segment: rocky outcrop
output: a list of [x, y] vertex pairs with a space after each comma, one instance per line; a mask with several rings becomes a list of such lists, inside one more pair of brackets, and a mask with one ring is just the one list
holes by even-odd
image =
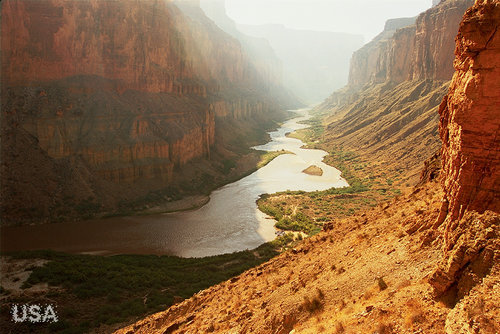
[[[446, 214], [440, 216], [436, 224], [441, 226], [444, 237], [444, 257], [442, 262], [433, 273], [429, 280], [437, 295], [442, 295], [453, 286], [458, 286], [457, 298], [461, 298], [488, 273], [494, 262], [498, 262], [500, 246], [498, 238], [500, 203], [500, 171], [498, 167], [500, 163], [500, 122], [498, 118], [498, 105], [500, 101], [500, 32], [500, 5], [497, 1], [478, 0], [472, 8], [467, 11], [461, 24], [457, 39], [455, 66], [456, 70], [448, 95], [444, 99], [440, 107], [440, 133], [443, 144], [441, 149], [442, 161], [442, 183], [445, 195], [442, 209]], [[474, 211], [486, 214], [481, 217]]]
[[422, 80], [426, 79], [443, 80], [449, 80], [453, 74], [453, 62], [454, 38], [457, 32], [459, 23], [466, 9], [472, 5], [473, 0], [446, 0], [421, 14], [415, 19], [398, 19], [387, 22], [384, 31], [371, 42], [352, 55], [349, 84], [353, 88], [359, 88], [369, 83], [377, 83], [389, 81], [398, 83], [408, 80]]
[[500, 100], [500, 61], [498, 55], [500, 51], [500, 33], [498, 32], [500, 16], [500, 7], [498, 3], [485, 1], [482, 5], [477, 4], [473, 9], [469, 11], [461, 25], [457, 41], [455, 66], [457, 71], [453, 78], [450, 90], [440, 107], [440, 133], [443, 144], [442, 150], [443, 162], [443, 184], [447, 198], [450, 203], [449, 211], [451, 219], [461, 218], [465, 210], [475, 210], [481, 212], [488, 210], [500, 211], [500, 122], [498, 111]]
[[[245, 121], [250, 128], [258, 122], [268, 122], [282, 106], [289, 107], [290, 96], [280, 93], [279, 86], [274, 80], [272, 84], [254, 67], [238, 41], [222, 31], [204, 15], [196, 2], [185, 3], [180, 10], [175, 2], [155, 0], [139, 1], [88, 1], [66, 0], [30, 1], [9, 0], [2, 3], [2, 134], [12, 136], [2, 142], [2, 180], [3, 222], [19, 222], [37, 218], [40, 212], [54, 212], [92, 197], [101, 207], [112, 211], [119, 202], [127, 201], [170, 186], [182, 168], [192, 161], [209, 159], [217, 145], [216, 134], [228, 119], [236, 129]], [[55, 169], [62, 160], [77, 171], [55, 179], [55, 193], [41, 197], [38, 203], [18, 185], [27, 183], [32, 170], [21, 168], [26, 159], [45, 161]], [[33, 142], [38, 146], [40, 155], [29, 157], [19, 143]], [[71, 201], [65, 200], [75, 183], [88, 190]], [[24, 210], [26, 214], [22, 219], [12, 211]], [[12, 147], [9, 139], [25, 138]]]

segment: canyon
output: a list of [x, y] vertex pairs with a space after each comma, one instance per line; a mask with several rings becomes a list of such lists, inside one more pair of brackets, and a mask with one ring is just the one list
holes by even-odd
[[[197, 2], [147, 1], [91, 1], [53, 0], [41, 2], [9, 0], [2, 2], [2, 224], [19, 224], [71, 220], [144, 208], [152, 202], [168, 201], [190, 193], [206, 192], [252, 169], [252, 161], [258, 161], [257, 154], [248, 152], [249, 147], [266, 139], [265, 129], [274, 125], [274, 121], [283, 118], [281, 111], [298, 103], [281, 85], [280, 69], [267, 67], [265, 71], [252, 62], [239, 42], [221, 30], [205, 16]], [[231, 173], [225, 171], [223, 161], [230, 161], [238, 167]]]
[[[65, 0], [28, 1], [2, 0], [2, 115], [1, 170], [2, 230], [17, 230], [23, 241], [47, 241], [42, 232], [23, 237], [22, 230], [49, 231], [59, 225], [73, 229], [72, 236], [63, 229], [60, 237], [73, 248], [71, 237], [86, 244], [74, 254], [43, 250], [1, 254], [2, 279], [0, 290], [2, 328], [16, 332], [181, 333], [447, 333], [498, 333], [500, 308], [500, 171], [498, 104], [500, 100], [500, 4], [498, 0], [435, 0], [432, 7], [417, 17], [388, 20], [382, 33], [352, 55], [347, 84], [309, 112], [314, 116], [289, 120], [267, 135], [285, 116], [283, 110], [300, 103], [285, 87], [282, 64], [268, 42], [239, 33], [217, 3], [201, 0], [89, 1]], [[117, 240], [117, 245], [142, 243], [151, 248], [189, 239], [165, 227], [170, 223], [179, 227], [194, 240], [196, 253], [177, 253], [201, 258], [186, 258], [164, 255], [124, 255], [102, 256], [102, 246], [90, 250], [85, 240]], [[187, 195], [204, 194], [236, 179], [241, 179], [214, 192], [210, 203], [195, 211], [153, 216], [108, 218], [124, 222], [114, 230], [99, 226], [104, 218], [71, 224], [68, 220], [148, 212]], [[11, 305], [24, 302], [58, 305], [59, 324], [15, 324], [8, 312]], [[245, 245], [242, 240], [251, 234], [242, 225], [258, 214], [266, 226], [266, 238]], [[279, 155], [265, 167], [245, 178], [240, 177], [258, 167], [260, 155], [251, 146]], [[211, 257], [210, 242], [224, 251], [241, 250], [275, 238], [256, 249]], [[154, 220], [158, 229], [149, 230], [153, 243], [135, 232]], [[34, 224], [60, 221], [64, 223], [21, 227], [4, 225]], [[220, 208], [218, 215], [210, 215], [212, 205]], [[235, 211], [243, 217], [239, 226]], [[198, 217], [189, 223], [185, 215]]]
[[[498, 1], [478, 0], [468, 10], [465, 1], [450, 0], [441, 2], [417, 18], [415, 30], [423, 32], [436, 42], [445, 34], [440, 24], [434, 27], [431, 22], [439, 23], [458, 16], [459, 3], [465, 6], [458, 22], [454, 64], [455, 72], [448, 78], [442, 77], [448, 70], [445, 62], [435, 62], [445, 67], [433, 66], [432, 59], [444, 59], [442, 54], [425, 51], [415, 44], [413, 56], [427, 55], [420, 68], [407, 70], [413, 75], [402, 82], [377, 84], [356, 92], [349, 87], [333, 95], [323, 106], [329, 105], [331, 113], [319, 110], [326, 119], [323, 137], [327, 146], [342, 142], [328, 142], [331, 131], [341, 124], [345, 126], [345, 135], [372, 126], [375, 117], [366, 119], [366, 124], [346, 125], [349, 118], [361, 109], [369, 93], [390, 99], [391, 91], [395, 96], [385, 113], [404, 114], [412, 111], [412, 105], [430, 93], [435, 97], [426, 106], [438, 115], [431, 133], [442, 140], [436, 144], [424, 142], [429, 136], [427, 124], [431, 125], [431, 120], [414, 124], [412, 128], [418, 135], [411, 139], [430, 147], [421, 150], [421, 156], [411, 158], [410, 166], [419, 165], [421, 178], [417, 186], [408, 189], [405, 194], [357, 215], [324, 224], [323, 231], [267, 262], [225, 282], [194, 294], [191, 298], [119, 330], [115, 333], [184, 333], [188, 332], [245, 333], [459, 333], [497, 333], [500, 329], [498, 323], [500, 296], [498, 289], [500, 276], [499, 207], [498, 138], [499, 130], [497, 106], [500, 77], [498, 71], [500, 8]], [[357, 108], [351, 105], [347, 111], [332, 108], [357, 100]], [[384, 122], [378, 128], [391, 127], [391, 122]], [[405, 151], [404, 147], [397, 147], [390, 153]], [[435, 155], [422, 166], [423, 158]], [[390, 140], [382, 148], [391, 150]], [[417, 41], [425, 36], [420, 34], [413, 39]], [[285, 200], [287, 195], [280, 194], [279, 200]], [[392, 165], [387, 157], [383, 164]], [[368, 153], [367, 160], [375, 155]]]

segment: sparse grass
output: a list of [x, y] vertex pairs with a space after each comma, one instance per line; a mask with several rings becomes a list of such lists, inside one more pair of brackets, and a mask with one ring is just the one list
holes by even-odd
[[304, 300], [302, 304], [303, 305], [304, 309], [311, 313], [314, 313], [319, 311], [323, 309], [323, 302], [324, 296], [323, 292], [319, 289], [317, 289], [316, 294], [311, 298], [304, 296]]
[[340, 334], [345, 332], [345, 329], [342, 323], [343, 322], [337, 322], [334, 326], [334, 334]]
[[378, 286], [381, 292], [382, 291], [386, 289], [387, 289], [388, 286], [386, 282], [384, 281], [383, 277], [379, 277], [376, 279], [377, 281]]
[[424, 319], [424, 315], [422, 309], [422, 308], [419, 302], [413, 299], [410, 299], [406, 304], [406, 306], [404, 316], [404, 324], [406, 328], [411, 328], [415, 325], [421, 323]]

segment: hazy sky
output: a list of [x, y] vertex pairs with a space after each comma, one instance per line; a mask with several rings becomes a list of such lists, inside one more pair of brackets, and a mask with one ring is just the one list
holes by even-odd
[[390, 18], [407, 17], [416, 16], [421, 12], [431, 7], [431, 0], [226, 0], [227, 14], [238, 23], [252, 24], [280, 23], [290, 28], [313, 30], [321, 30], [341, 32], [349, 32], [364, 35], [366, 43], [382, 31], [385, 21]]

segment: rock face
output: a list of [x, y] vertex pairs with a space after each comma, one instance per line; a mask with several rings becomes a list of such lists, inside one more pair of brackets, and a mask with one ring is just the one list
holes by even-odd
[[[462, 298], [486, 275], [499, 256], [498, 230], [500, 222], [496, 213], [500, 212], [500, 171], [498, 167], [500, 160], [500, 121], [498, 117], [498, 105], [500, 101], [500, 34], [498, 30], [500, 26], [500, 4], [496, 1], [479, 1], [467, 12], [461, 24], [457, 39], [455, 66], [456, 70], [451, 86], [440, 107], [440, 133], [443, 144], [441, 151], [442, 159], [442, 184], [444, 191], [442, 213], [436, 223], [441, 226], [444, 236], [444, 258], [429, 279], [437, 295], [441, 295], [449, 291], [453, 285], [458, 287], [457, 298]], [[477, 217], [485, 211], [485, 217]]]
[[[7, 0], [2, 3], [2, 223], [17, 223], [54, 215], [59, 211], [91, 202], [97, 210], [112, 209], [120, 202], [131, 200], [168, 187], [185, 165], [196, 160], [210, 158], [218, 144], [216, 137], [226, 123], [237, 129], [245, 119], [248, 128], [271, 120], [272, 114], [288, 101], [285, 93], [275, 99], [271, 96], [280, 89], [275, 81], [271, 84], [254, 67], [238, 41], [223, 32], [205, 16], [195, 2], [183, 3], [182, 10], [170, 1], [151, 0], [141, 1], [93, 1], [59, 0], [35, 1]], [[29, 170], [27, 160], [44, 167]], [[48, 179], [53, 186], [46, 187], [43, 181]], [[28, 188], [45, 188], [51, 190], [46, 192]], [[67, 173], [56, 172], [65, 166]], [[36, 144], [36, 149], [23, 147]]]
[[500, 211], [500, 121], [498, 107], [500, 103], [500, 61], [500, 33], [497, 31], [500, 25], [500, 5], [496, 2], [478, 1], [475, 7], [468, 12], [460, 27], [457, 42], [455, 66], [456, 70], [449, 92], [440, 107], [440, 135], [443, 142], [442, 152], [443, 160], [443, 184], [449, 205], [450, 219], [461, 218], [465, 210], [475, 210], [482, 213], [486, 210]]
[[[348, 86], [353, 87], [360, 87], [370, 82], [381, 82], [386, 80], [387, 62], [390, 52], [390, 48], [392, 44], [392, 37], [397, 30], [408, 26], [412, 26], [415, 22], [416, 18], [400, 18], [388, 20], [385, 25], [384, 30], [371, 41], [355, 52], [351, 57]], [[412, 46], [409, 41], [405, 46]], [[400, 51], [407, 52], [406, 48]], [[414, 28], [409, 29], [414, 30]]]
[[426, 79], [441, 80], [449, 80], [453, 74], [453, 60], [454, 40], [459, 24], [464, 12], [473, 4], [473, 0], [447, 0], [419, 15], [417, 19], [400, 19], [388, 21], [384, 31], [371, 42], [358, 51], [354, 53], [351, 62], [349, 85], [353, 87], [360, 87], [368, 83], [378, 83], [388, 81], [399, 83], [406, 80], [422, 80]]

